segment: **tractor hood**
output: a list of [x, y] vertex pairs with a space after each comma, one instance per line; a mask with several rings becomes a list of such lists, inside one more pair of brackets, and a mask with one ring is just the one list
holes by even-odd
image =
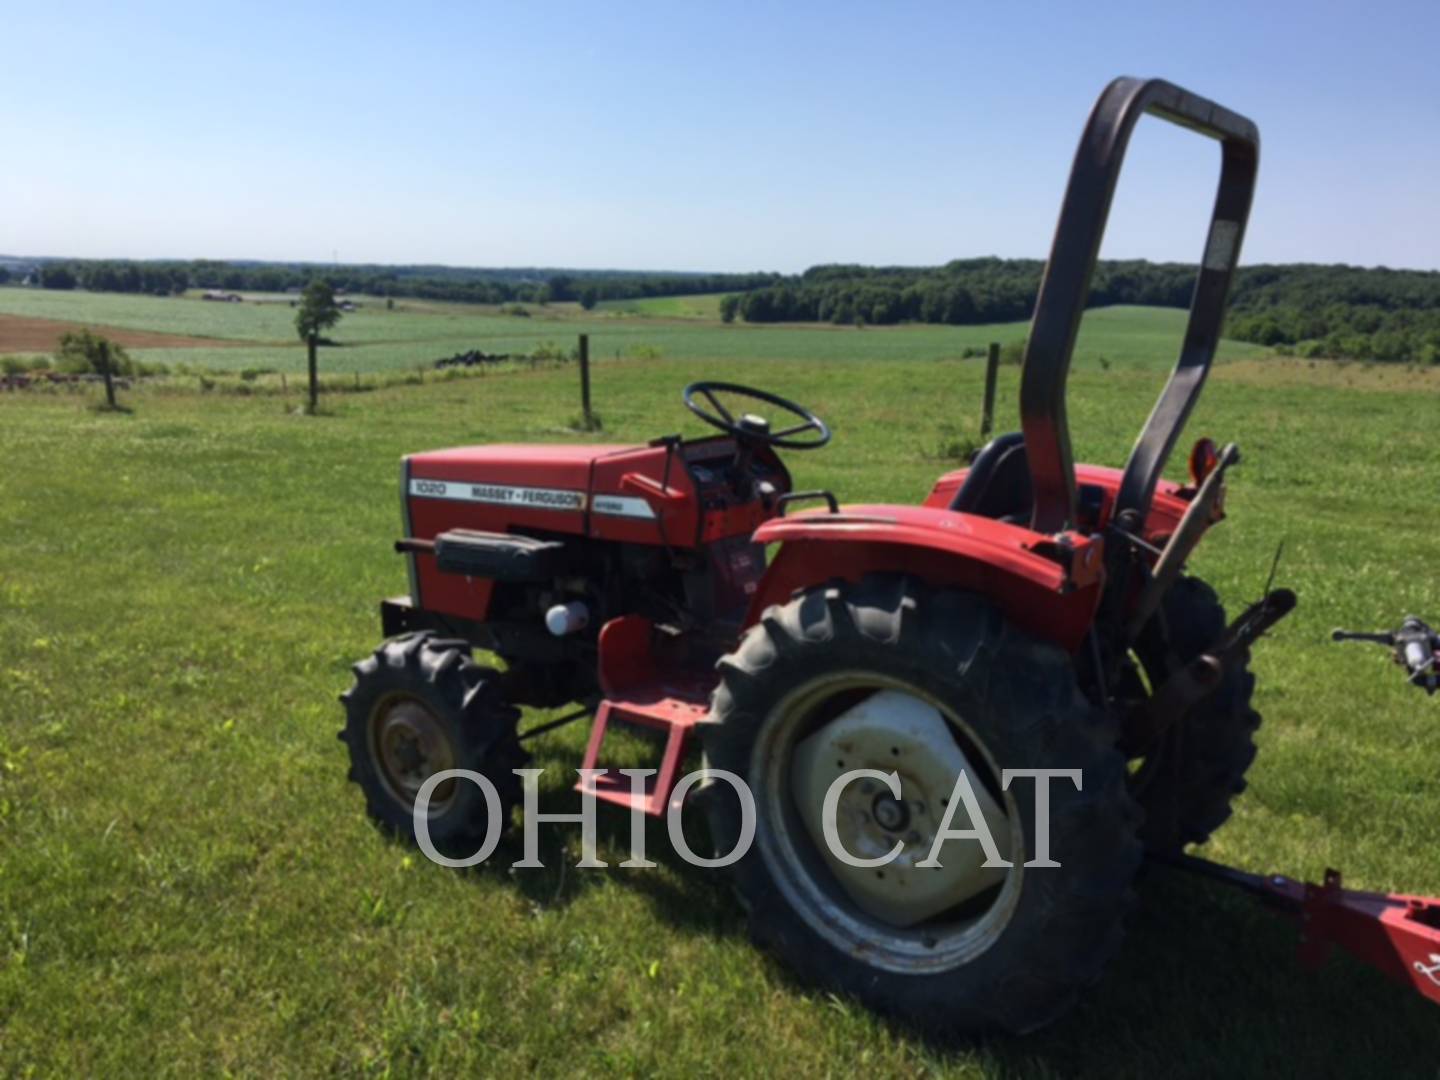
[[490, 485], [513, 488], [520, 495], [519, 502], [543, 505], [546, 492], [589, 492], [593, 465], [599, 459], [618, 454], [627, 454], [644, 448], [639, 446], [611, 445], [495, 444], [483, 446], [460, 447], [414, 454], [407, 458], [411, 480], [457, 481], [469, 484]]
[[662, 544], [657, 515], [664, 506], [671, 538], [694, 537], [698, 524], [692, 484], [683, 463], [667, 469], [665, 447], [641, 445], [545, 445], [499, 444], [445, 449], [415, 454], [403, 459], [403, 484], [416, 536], [428, 537], [445, 528], [466, 528], [500, 532], [536, 529], [567, 533], [602, 535], [606, 539]]

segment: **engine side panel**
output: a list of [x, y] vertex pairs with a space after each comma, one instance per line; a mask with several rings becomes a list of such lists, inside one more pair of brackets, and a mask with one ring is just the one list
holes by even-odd
[[[406, 459], [408, 520], [412, 539], [428, 539], [453, 528], [501, 533], [534, 531], [583, 535], [586, 528], [592, 459], [613, 448], [594, 446], [540, 446], [498, 445], [447, 449], [412, 455]], [[416, 606], [443, 614], [477, 620], [486, 619], [494, 584], [487, 579], [440, 573], [432, 554], [412, 553], [412, 600]]]

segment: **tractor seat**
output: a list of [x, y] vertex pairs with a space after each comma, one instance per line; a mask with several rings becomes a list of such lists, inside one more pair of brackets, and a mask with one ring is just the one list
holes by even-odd
[[1015, 432], [996, 437], [982, 448], [973, 460], [965, 480], [952, 499], [949, 510], [982, 516], [1019, 525], [1028, 524], [1033, 506], [1033, 496], [1031, 480], [1023, 434]]

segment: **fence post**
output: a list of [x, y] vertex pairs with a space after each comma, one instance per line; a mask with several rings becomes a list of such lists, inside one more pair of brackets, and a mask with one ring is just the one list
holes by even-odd
[[984, 393], [980, 432], [982, 439], [989, 435], [993, 427], [996, 386], [1001, 347], [999, 343], [993, 342], [989, 344], [987, 355]]
[[581, 384], [582, 409], [583, 419], [586, 430], [593, 430], [591, 403], [591, 394], [589, 360], [588, 335], [581, 333], [578, 339], [578, 360]]
[[319, 391], [317, 363], [317, 345], [316, 334], [307, 335], [307, 353], [309, 392], [308, 412], [313, 415], [318, 411], [318, 397]]

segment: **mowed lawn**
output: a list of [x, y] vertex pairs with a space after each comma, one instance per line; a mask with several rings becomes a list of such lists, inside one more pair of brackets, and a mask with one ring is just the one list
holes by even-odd
[[[580, 333], [590, 334], [592, 356], [602, 360], [644, 357], [725, 362], [744, 360], [933, 360], [958, 358], [966, 350], [1024, 339], [1029, 325], [1023, 322], [959, 327], [928, 325], [858, 328], [825, 324], [727, 325], [719, 323], [717, 295], [642, 300], [586, 313], [575, 304], [527, 305], [528, 317], [501, 314], [492, 306], [397, 300], [392, 310], [380, 299], [359, 297], [360, 309], [345, 315], [329, 336], [338, 344], [319, 351], [322, 371], [342, 374], [400, 371], [431, 366], [436, 359], [477, 348], [491, 354], [527, 354], [543, 346], [569, 351]], [[286, 302], [211, 303], [192, 296], [167, 298], [0, 287], [0, 313], [217, 339], [215, 345], [130, 350], [143, 361], [222, 371], [267, 368], [292, 374], [305, 371], [305, 351], [293, 332], [294, 312]], [[1076, 369], [1147, 368], [1172, 364], [1186, 313], [1173, 309], [1113, 306], [1088, 315], [1076, 355]], [[1227, 341], [1220, 349], [1221, 360], [1254, 357], [1268, 351], [1259, 346]]]
[[[405, 588], [398, 556], [397, 460], [405, 451], [466, 442], [573, 439], [561, 426], [577, 412], [573, 370], [539, 371], [332, 397], [320, 418], [294, 415], [295, 399], [143, 389], [126, 396], [133, 414], [100, 414], [87, 394], [0, 395], [0, 499], [6, 555], [0, 562], [0, 1073], [68, 1076], [591, 1073], [1032, 1076], [1433, 1076], [1440, 1058], [1440, 1012], [1343, 957], [1310, 975], [1293, 963], [1294, 928], [1217, 887], [1154, 869], [1143, 878], [1127, 942], [1107, 978], [1060, 1025], [1026, 1038], [936, 1041], [800, 984], [751, 946], [724, 880], [667, 856], [663, 828], [649, 834], [656, 870], [577, 871], [578, 832], [546, 827], [543, 870], [509, 870], [513, 844], [477, 872], [443, 870], [370, 828], [335, 734], [350, 665], [377, 643], [376, 600]], [[1241, 443], [1226, 520], [1193, 563], [1234, 609], [1259, 595], [1277, 543], [1286, 541], [1278, 580], [1300, 592], [1300, 609], [1257, 650], [1262, 750], [1236, 817], [1210, 846], [1212, 858], [1314, 880], [1338, 865], [1352, 886], [1440, 893], [1440, 706], [1405, 686], [1381, 649], [1327, 644], [1329, 629], [1391, 627], [1408, 611], [1440, 618], [1438, 373], [1380, 382], [1361, 369], [1249, 362], [1220, 367], [1188, 432]], [[825, 362], [800, 356], [714, 363], [676, 353], [660, 360], [612, 362], [597, 368], [596, 407], [617, 442], [698, 429], [679, 405], [680, 388], [701, 375], [755, 384], [804, 400], [834, 424], [831, 448], [790, 458], [798, 488], [831, 487], [845, 500], [919, 500], [948, 462], [933, 458], [943, 423], [974, 426], [983, 365], [976, 361]], [[1160, 382], [1158, 374], [1084, 366], [1071, 381], [1071, 421], [1081, 459], [1121, 462]], [[568, 789], [586, 732], [572, 727], [539, 740], [548, 811], [574, 808]], [[624, 859], [629, 821], [602, 807], [601, 858]], [[999, 416], [1014, 418], [1016, 369], [1005, 368]], [[882, 333], [815, 330], [838, 342], [883, 340]], [[639, 765], [646, 747], [634, 741], [623, 755]]]

